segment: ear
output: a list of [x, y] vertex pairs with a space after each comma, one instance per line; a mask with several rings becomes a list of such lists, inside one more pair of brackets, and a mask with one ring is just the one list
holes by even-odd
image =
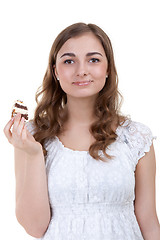
[[58, 77], [58, 73], [57, 72], [56, 65], [53, 65], [53, 70], [56, 77], [57, 79]]
[[106, 72], [106, 76], [110, 75], [109, 74], [109, 67]]

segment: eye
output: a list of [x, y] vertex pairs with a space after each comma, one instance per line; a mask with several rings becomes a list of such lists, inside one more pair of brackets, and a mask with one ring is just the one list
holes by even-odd
[[69, 59], [68, 59], [63, 62], [66, 64], [73, 64], [75, 62], [73, 60]]
[[96, 63], [100, 61], [100, 60], [96, 58], [93, 58], [89, 60], [89, 62]]

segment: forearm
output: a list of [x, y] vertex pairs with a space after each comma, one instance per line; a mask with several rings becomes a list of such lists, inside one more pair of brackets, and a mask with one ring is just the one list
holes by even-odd
[[149, 230], [143, 233], [143, 236], [144, 240], [160, 240], [160, 225], [155, 226], [152, 230]]
[[22, 154], [19, 154], [19, 152], [15, 151], [15, 163], [16, 185], [16, 213], [17, 219], [20, 223], [30, 235], [38, 236], [40, 233], [40, 237], [46, 229], [50, 219], [50, 208], [49, 203], [47, 186], [47, 182], [44, 159], [42, 151], [34, 157], [31, 157], [25, 154], [23, 159], [20, 159], [20, 155], [22, 158]]

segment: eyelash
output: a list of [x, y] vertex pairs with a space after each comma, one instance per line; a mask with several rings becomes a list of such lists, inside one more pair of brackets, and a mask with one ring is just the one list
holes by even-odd
[[67, 62], [73, 62], [73, 60], [69, 59], [68, 59], [63, 62], [66, 64], [72, 64]]
[[[97, 58], [93, 58], [89, 60], [89, 62], [92, 61], [92, 63], [96, 63], [101, 61]], [[74, 60], [68, 59], [64, 61], [64, 64], [71, 64], [75, 61], [72, 61]], [[71, 62], [72, 62], [72, 63], [71, 63]]]
[[[92, 59], [93, 63], [96, 63], [100, 61], [98, 58], [92, 58], [91, 60], [90, 58], [90, 62]], [[94, 60], [94, 61], [93, 62], [93, 60]]]

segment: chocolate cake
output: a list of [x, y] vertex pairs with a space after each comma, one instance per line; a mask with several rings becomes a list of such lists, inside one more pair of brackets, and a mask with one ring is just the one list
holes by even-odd
[[28, 119], [28, 110], [27, 106], [22, 102], [24, 101], [16, 100], [12, 108], [12, 117], [16, 116], [17, 113], [21, 113], [21, 116], [25, 118], [27, 121]]

